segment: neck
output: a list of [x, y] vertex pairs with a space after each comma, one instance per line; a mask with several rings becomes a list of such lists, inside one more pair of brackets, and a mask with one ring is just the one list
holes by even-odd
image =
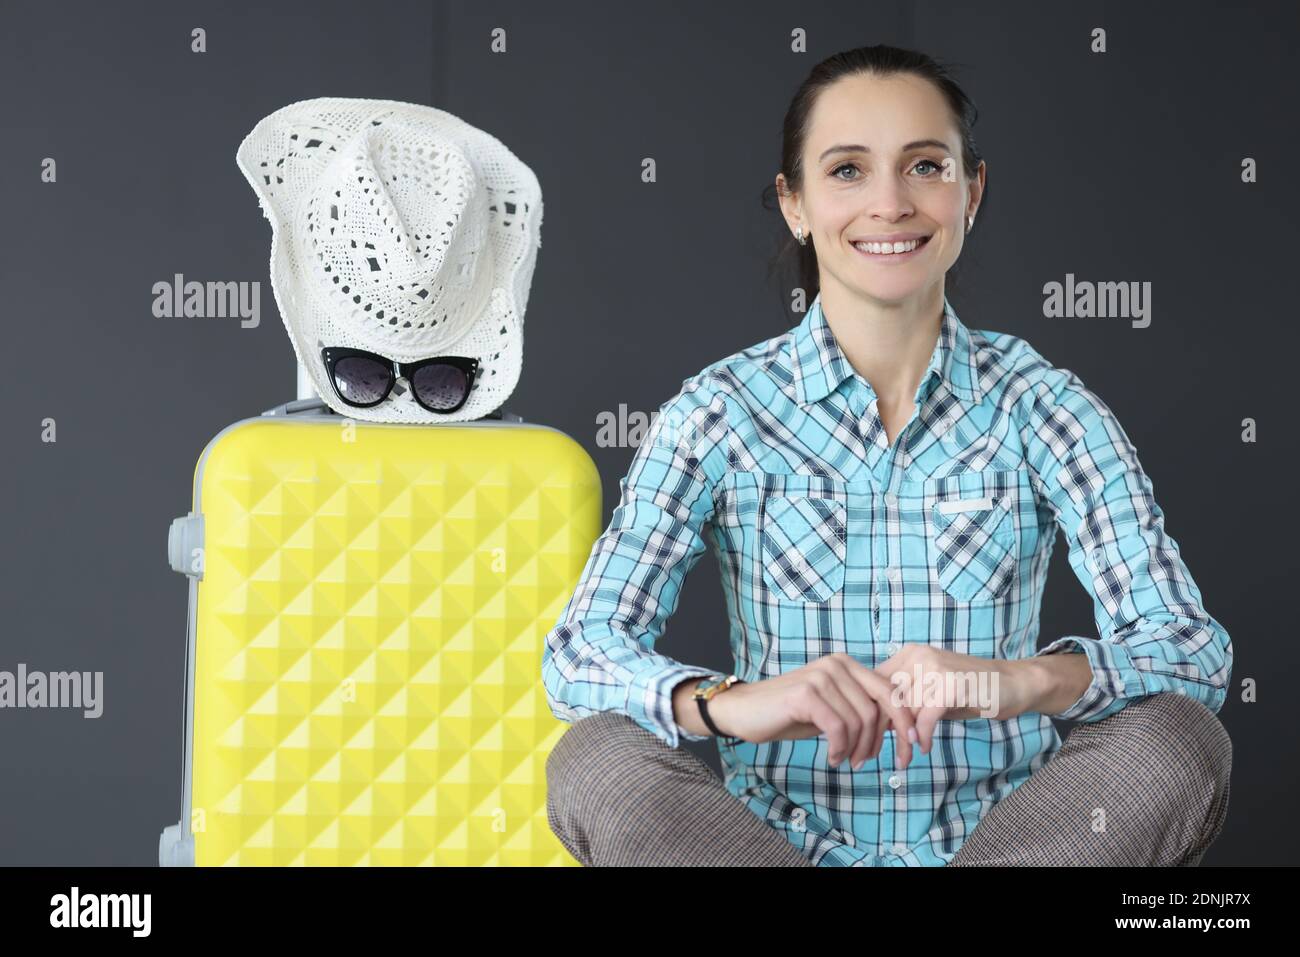
[[936, 348], [942, 324], [944, 290], [941, 282], [904, 300], [888, 301], [871, 298], [832, 282], [822, 287], [821, 300], [823, 314], [841, 349], [857, 373], [869, 383], [883, 405], [889, 408], [910, 407]]

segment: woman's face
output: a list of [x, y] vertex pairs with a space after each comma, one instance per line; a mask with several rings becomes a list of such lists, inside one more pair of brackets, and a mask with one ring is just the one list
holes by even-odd
[[[894, 304], [924, 294], [941, 281], [961, 252], [967, 213], [974, 214], [983, 187], [984, 167], [981, 162], [976, 181], [969, 180], [962, 169], [959, 136], [945, 100], [935, 86], [917, 77], [857, 75], [841, 79], [822, 93], [813, 109], [803, 155], [804, 180], [802, 193], [781, 203], [792, 231], [801, 224], [817, 254], [823, 286], [833, 281], [858, 295]], [[893, 241], [906, 241], [910, 250], [913, 238], [921, 242], [913, 250], [895, 254]], [[889, 252], [862, 244], [890, 240]]]

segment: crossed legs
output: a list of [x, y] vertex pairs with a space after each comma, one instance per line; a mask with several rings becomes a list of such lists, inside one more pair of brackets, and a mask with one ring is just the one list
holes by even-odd
[[[1195, 866], [1220, 832], [1227, 813], [1232, 744], [1217, 716], [1199, 702], [1178, 694], [1164, 693], [1141, 698], [1102, 721], [1075, 725], [1053, 757], [985, 815], [951, 861], [950, 866], [1026, 865]], [[576, 721], [562, 736], [547, 761], [548, 819], [554, 833], [574, 857], [586, 866], [812, 866], [807, 857], [728, 792], [711, 768], [685, 748], [672, 749], [626, 716], [604, 711]]]

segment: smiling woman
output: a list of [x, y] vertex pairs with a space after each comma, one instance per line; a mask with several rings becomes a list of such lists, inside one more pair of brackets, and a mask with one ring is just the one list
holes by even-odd
[[[973, 134], [979, 110], [944, 67], [923, 53], [880, 46], [841, 53], [815, 66], [789, 107], [782, 143], [781, 171], [764, 194], [768, 206], [774, 192], [792, 235], [778, 256], [778, 266], [793, 256], [796, 261], [794, 283], [811, 300], [821, 290], [824, 271], [841, 280], [856, 262], [850, 253], [864, 242], [867, 263], [891, 266], [920, 259], [895, 245], [921, 239], [927, 260], [917, 266], [932, 283], [954, 265], [986, 195], [984, 159]], [[861, 207], [865, 195], [870, 197], [872, 218]], [[910, 285], [906, 276], [895, 281]]]
[[[1023, 339], [963, 324], [944, 289], [984, 195], [985, 167], [973, 141], [974, 106], [939, 65], [922, 53], [869, 46], [835, 55], [814, 68], [787, 111], [777, 189], [800, 269], [807, 313], [794, 329], [716, 361], [683, 383], [639, 443], [609, 527], [595, 544], [575, 594], [547, 638], [542, 672], [552, 713], [574, 722], [547, 759], [550, 825], [576, 858], [589, 864], [971, 865], [1195, 864], [1218, 834], [1226, 814], [1232, 743], [1215, 715], [1225, 700], [1233, 657], [1228, 634], [1203, 606], [1131, 442], [1108, 407], [1068, 369], [1056, 368]], [[676, 661], [652, 650], [677, 604], [683, 579], [705, 550], [706, 527], [721, 571], [734, 661], [733, 677]], [[1059, 533], [1068, 542], [1070, 566], [1092, 599], [1098, 634], [1063, 636], [1038, 649], [1039, 615], [1051, 551]], [[927, 688], [989, 688], [981, 704], [903, 694], [909, 680]], [[678, 745], [711, 735], [716, 736], [725, 780]], [[1087, 811], [1100, 808], [1123, 827], [1106, 832]], [[1063, 743], [1051, 718], [1079, 722]]]

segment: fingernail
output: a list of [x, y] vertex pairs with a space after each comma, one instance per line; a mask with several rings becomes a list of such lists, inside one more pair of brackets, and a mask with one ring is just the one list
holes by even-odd
[[919, 741], [918, 735], [914, 727], [909, 727], [907, 734], [910, 741], [915, 744]]

